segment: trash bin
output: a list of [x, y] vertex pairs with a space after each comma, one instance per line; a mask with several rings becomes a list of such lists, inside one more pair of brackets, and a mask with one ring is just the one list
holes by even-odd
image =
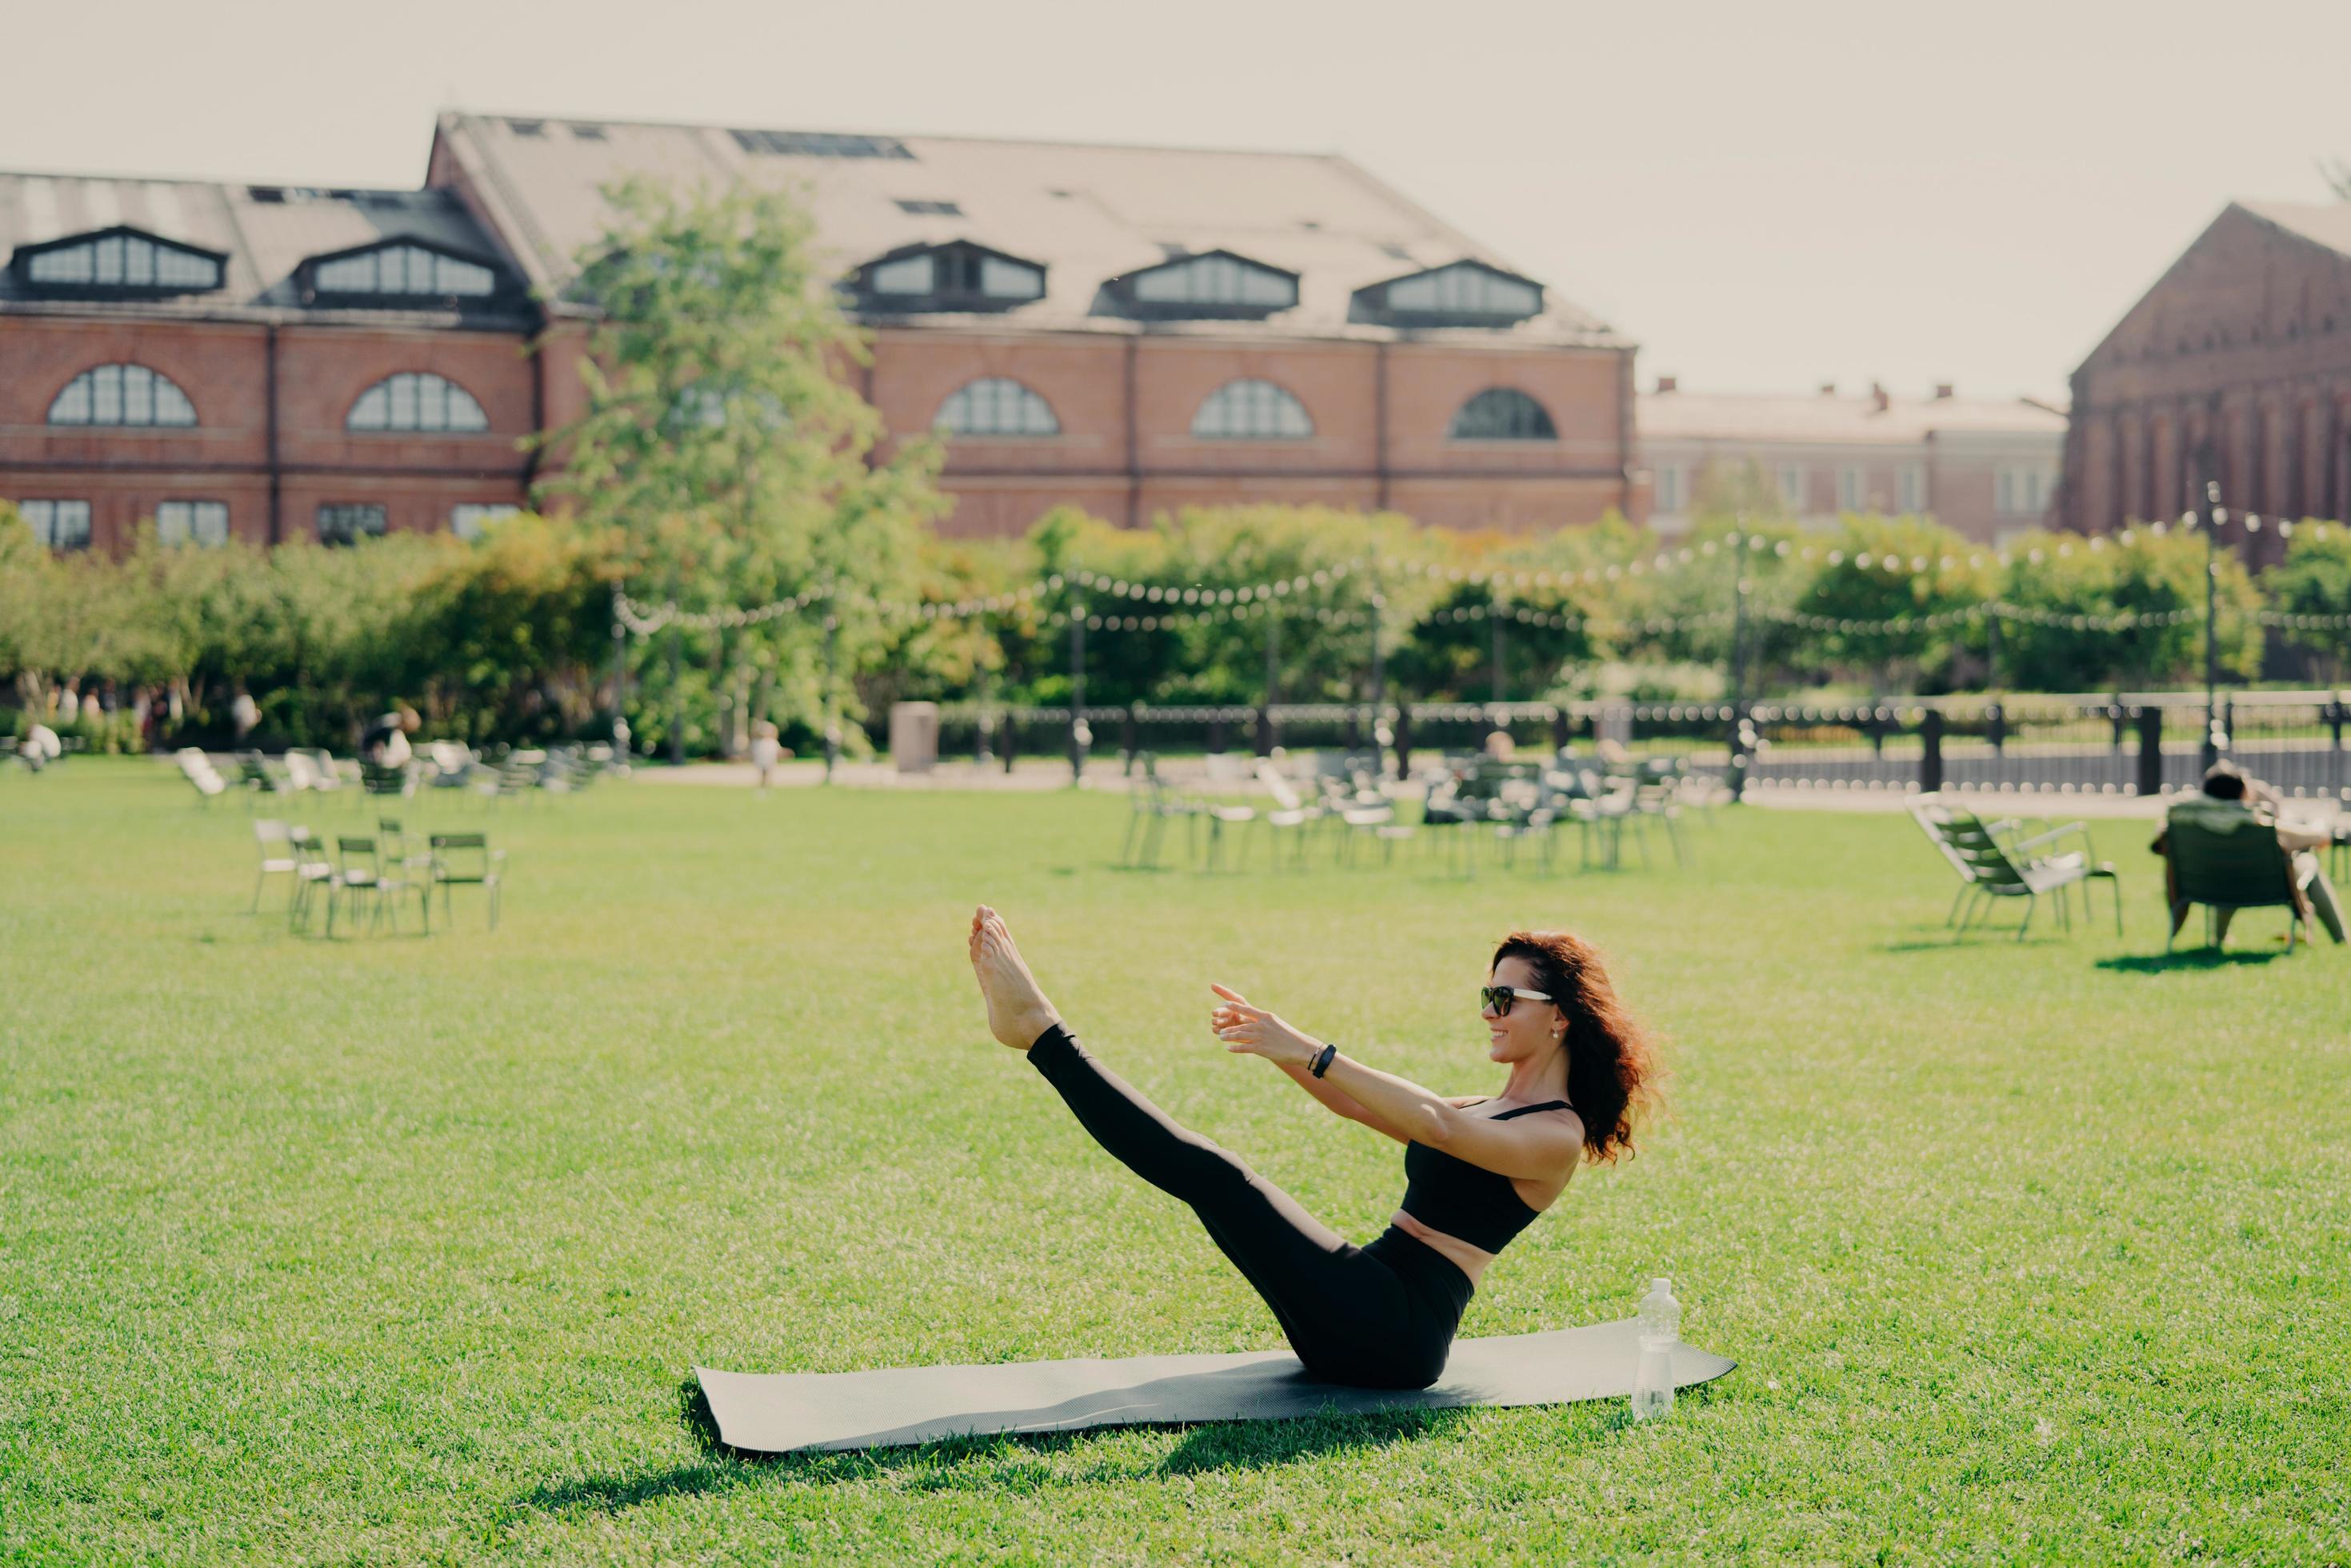
[[890, 748], [896, 770], [901, 773], [923, 773], [930, 771], [937, 760], [939, 721], [937, 704], [926, 702], [894, 702], [891, 708], [889, 727]]

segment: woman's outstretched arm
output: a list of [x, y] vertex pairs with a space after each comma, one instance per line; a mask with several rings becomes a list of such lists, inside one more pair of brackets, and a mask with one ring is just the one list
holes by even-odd
[[1211, 1013], [1210, 1027], [1231, 1051], [1264, 1055], [1326, 1108], [1403, 1143], [1431, 1140], [1416, 1107], [1424, 1101], [1450, 1111], [1455, 1103], [1405, 1080], [1352, 1063], [1357, 1070], [1405, 1092], [1382, 1095], [1373, 1103], [1336, 1080], [1335, 1070], [1318, 1079], [1310, 1065], [1325, 1043], [1295, 1029], [1270, 1011], [1249, 1004], [1238, 993], [1217, 983], [1211, 988], [1225, 1000]]
[[1541, 1179], [1573, 1170], [1582, 1151], [1577, 1129], [1552, 1117], [1498, 1121], [1465, 1116], [1457, 1103], [1405, 1079], [1336, 1054], [1322, 1080], [1313, 1080], [1308, 1067], [1323, 1045], [1220, 985], [1216, 988], [1228, 1001], [1212, 1013], [1212, 1028], [1232, 1051], [1266, 1055], [1314, 1091], [1333, 1086], [1364, 1113], [1355, 1117], [1397, 1138], [1444, 1148], [1467, 1162], [1509, 1176]]

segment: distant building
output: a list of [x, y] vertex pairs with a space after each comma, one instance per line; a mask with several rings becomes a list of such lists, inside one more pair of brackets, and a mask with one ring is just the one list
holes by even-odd
[[1863, 395], [1840, 395], [1832, 383], [1810, 396], [1683, 392], [1672, 377], [1659, 377], [1655, 391], [1638, 398], [1636, 413], [1643, 465], [1648, 473], [1649, 522], [1662, 535], [1686, 532], [1710, 466], [1720, 473], [1750, 463], [1789, 515], [1824, 527], [1843, 513], [1928, 514], [1986, 545], [2043, 525], [2054, 494], [2066, 422], [2064, 413], [2029, 400], [1961, 399], [1947, 382], [1927, 398], [1901, 398], [1875, 384]]
[[[2090, 354], [2074, 374], [2063, 507], [2066, 526], [2084, 532], [2107, 532], [2130, 520], [2169, 518], [2202, 503], [2205, 484], [2217, 480], [2224, 505], [2241, 515], [2344, 517], [2351, 512], [2351, 203], [2319, 205], [2240, 202], [2227, 206]], [[2246, 536], [2231, 522], [2227, 536], [2245, 545], [2256, 564], [2273, 558], [2280, 543], [2273, 530]]]
[[[1584, 522], [1633, 507], [1633, 344], [1343, 158], [449, 114], [438, 120], [423, 190], [384, 192], [0, 174], [0, 486], [60, 548], [118, 548], [147, 518], [171, 538], [323, 538], [474, 525], [527, 499], [535, 461], [518, 443], [580, 413], [586, 316], [562, 301], [580, 252], [606, 225], [601, 184], [627, 172], [804, 193], [852, 312], [876, 340], [860, 384], [895, 441], [933, 430], [946, 434], [951, 532], [1009, 536], [1061, 503], [1131, 524], [1186, 503], [1290, 501], [1395, 508], [1438, 525], [1524, 528]], [[523, 351], [548, 327], [549, 352]]]
[[321, 190], [161, 181], [0, 176], [0, 488], [57, 549], [120, 547], [141, 519], [192, 544], [308, 535], [338, 539], [394, 528], [465, 528], [522, 502], [531, 466], [516, 440], [539, 425], [545, 371], [521, 351], [538, 314], [501, 247], [448, 192]]

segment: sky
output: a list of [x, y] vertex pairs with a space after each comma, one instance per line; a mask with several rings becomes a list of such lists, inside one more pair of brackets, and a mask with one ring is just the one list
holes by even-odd
[[2063, 397], [2070, 371], [2231, 198], [2328, 202], [2318, 159], [2351, 156], [2351, 4], [2344, 0], [1968, 0], [1479, 4], [1473, 0], [1130, 0], [1114, 5], [1006, 0], [811, 5], [749, 0], [403, 0], [399, 6], [334, 0], [111, 0], [104, 5], [8, 7], [9, 87], [0, 94], [0, 169], [408, 187], [421, 181], [435, 111], [450, 107], [573, 118], [678, 120], [792, 129], [998, 136], [1343, 152], [1640, 344], [1640, 379], [1672, 373], [1686, 390], [1789, 391], [1881, 381], [1899, 394], [1952, 380], [1965, 394]]

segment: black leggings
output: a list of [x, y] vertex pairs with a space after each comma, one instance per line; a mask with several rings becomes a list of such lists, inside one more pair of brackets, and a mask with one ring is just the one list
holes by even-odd
[[1224, 1149], [1172, 1121], [1130, 1085], [1083, 1051], [1065, 1027], [1057, 1024], [1035, 1041], [1029, 1057], [1100, 1145], [1147, 1181], [1192, 1207], [1212, 1239], [1265, 1300], [1307, 1372], [1324, 1382], [1369, 1386], [1418, 1389], [1437, 1380], [1473, 1286], [1458, 1265], [1394, 1226], [1365, 1249], [1351, 1245]]

